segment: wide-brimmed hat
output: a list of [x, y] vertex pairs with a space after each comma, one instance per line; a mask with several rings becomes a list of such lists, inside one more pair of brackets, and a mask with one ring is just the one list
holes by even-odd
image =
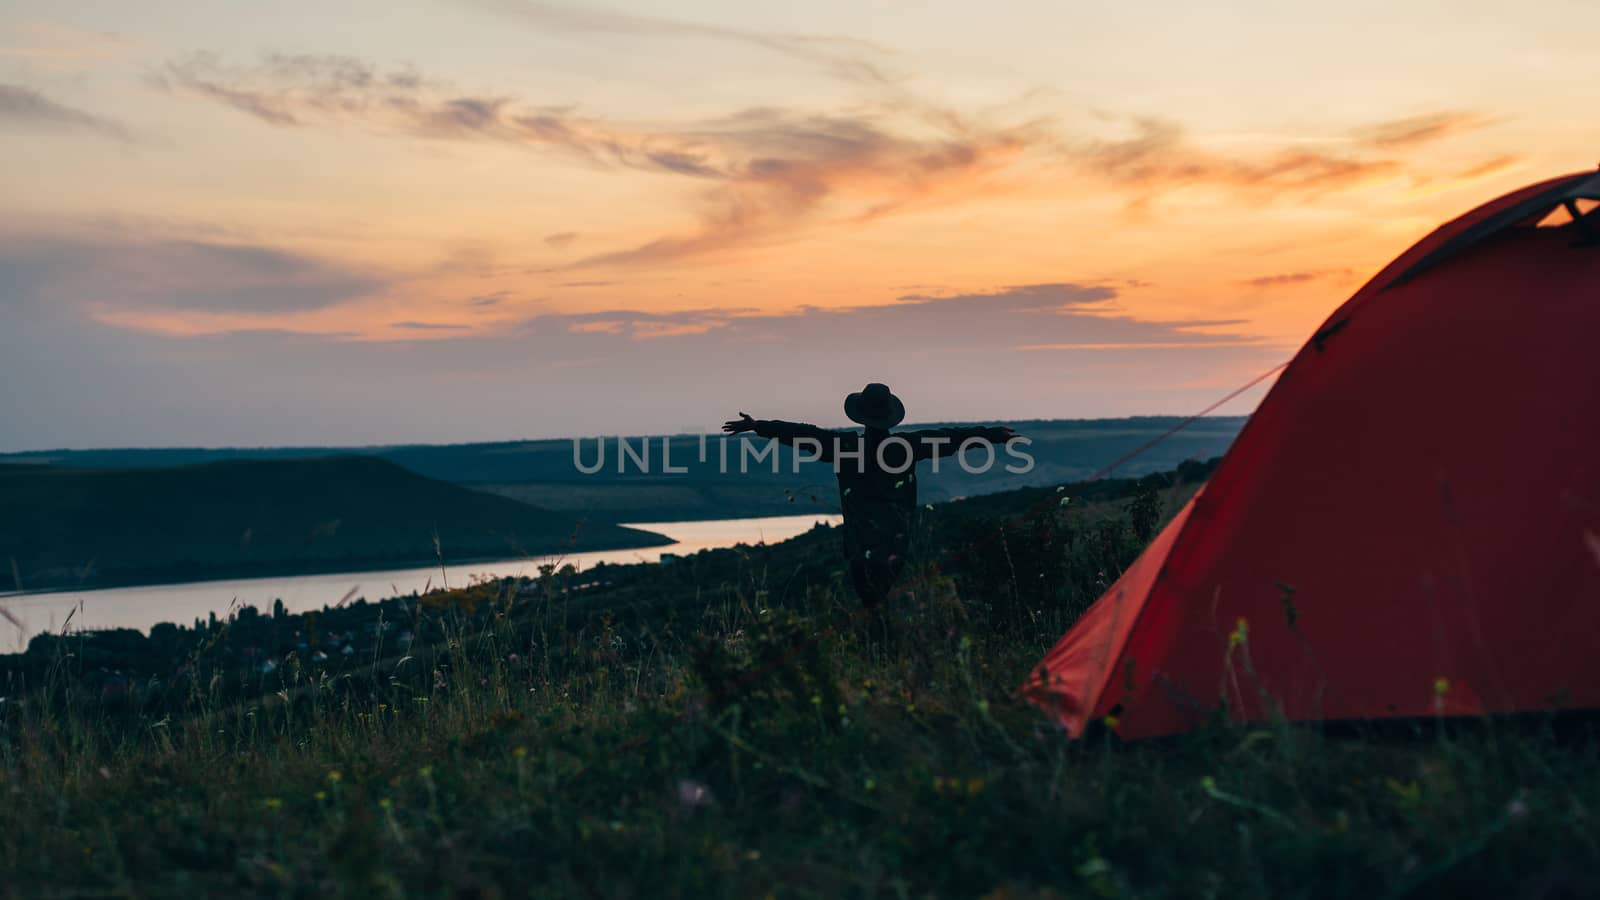
[[861, 392], [851, 393], [845, 398], [844, 409], [847, 417], [857, 423], [874, 428], [888, 429], [901, 422], [905, 415], [905, 407], [901, 400], [893, 394], [887, 386], [881, 383], [869, 383]]

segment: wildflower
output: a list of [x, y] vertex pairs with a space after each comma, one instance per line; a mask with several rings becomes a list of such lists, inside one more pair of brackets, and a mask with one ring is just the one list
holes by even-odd
[[1081, 878], [1097, 882], [1109, 876], [1113, 870], [1111, 864], [1101, 856], [1095, 855], [1078, 866], [1075, 871]]
[[989, 711], [989, 702], [986, 700], [981, 700], [977, 702], [977, 707], [980, 713], [987, 715]]
[[526, 757], [527, 753], [527, 748], [524, 746], [517, 746], [513, 751], [513, 755], [519, 759]]
[[432, 775], [432, 766], [423, 766], [418, 771], [419, 776], [425, 779], [430, 779]]
[[1441, 676], [1435, 679], [1433, 684], [1433, 688], [1435, 695], [1441, 698], [1448, 694], [1451, 688], [1450, 681], [1446, 678]]
[[1247, 619], [1243, 617], [1239, 617], [1236, 621], [1235, 628], [1229, 637], [1229, 645], [1230, 649], [1235, 648], [1245, 643], [1248, 637], [1248, 624]]
[[684, 814], [690, 814], [697, 808], [708, 805], [713, 801], [711, 791], [706, 785], [689, 779], [681, 779], [676, 785], [676, 798], [680, 812]]
[[392, 799], [386, 797], [379, 800], [379, 806], [386, 811], [392, 808]]
[[820, 695], [812, 695], [811, 702], [813, 706], [820, 706], [822, 702], [822, 699]]
[[966, 793], [970, 796], [975, 796], [980, 793], [985, 789], [985, 781], [982, 777], [974, 776], [967, 779], [966, 786]]
[[1508, 802], [1505, 811], [1505, 815], [1508, 820], [1520, 820], [1526, 818], [1529, 813], [1529, 807], [1521, 791]]
[[282, 804], [282, 799], [274, 797], [265, 798], [264, 804], [265, 808], [271, 811], [275, 811], [281, 808]]
[[342, 779], [342, 773], [338, 770], [330, 770], [326, 776], [326, 780], [331, 784], [338, 784]]
[[1109, 728], [1114, 730], [1119, 725], [1119, 717], [1111, 714], [1108, 714], [1103, 717], [1103, 723]]
[[318, 789], [320, 790], [315, 791], [313, 795], [314, 799], [320, 802], [327, 798], [327, 791]]
[[1402, 804], [1414, 807], [1421, 801], [1421, 787], [1417, 781], [1413, 780], [1403, 783], [1393, 778], [1385, 779], [1385, 785]]
[[864, 790], [870, 792], [875, 790], [876, 782], [874, 778], [869, 777], [865, 779], [863, 784]]

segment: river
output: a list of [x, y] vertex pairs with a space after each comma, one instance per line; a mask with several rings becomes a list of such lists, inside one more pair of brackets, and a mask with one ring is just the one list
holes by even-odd
[[0, 606], [22, 626], [0, 617], [0, 653], [13, 644], [19, 651], [34, 634], [60, 630], [69, 620], [72, 631], [123, 627], [144, 630], [160, 622], [188, 624], [213, 612], [223, 618], [232, 606], [252, 605], [267, 612], [278, 599], [292, 612], [320, 609], [348, 596], [379, 600], [441, 585], [463, 586], [473, 579], [537, 575], [541, 563], [574, 564], [580, 571], [600, 563], [657, 563], [663, 553], [682, 555], [741, 544], [776, 543], [805, 532], [819, 522], [835, 525], [841, 520], [838, 515], [801, 515], [687, 522], [628, 523], [632, 527], [666, 535], [676, 543], [656, 547], [528, 557], [453, 565], [387, 570], [268, 577], [188, 583], [0, 595]]

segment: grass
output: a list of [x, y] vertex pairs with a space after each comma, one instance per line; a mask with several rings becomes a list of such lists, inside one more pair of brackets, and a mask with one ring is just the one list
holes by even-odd
[[[859, 616], [826, 543], [802, 541], [720, 555], [586, 590], [551, 572], [530, 593], [505, 582], [434, 597], [410, 610], [430, 639], [403, 656], [377, 654], [330, 672], [294, 658], [271, 675], [205, 669], [201, 650], [170, 677], [136, 685], [124, 703], [106, 704], [61, 642], [50, 665], [0, 711], [0, 896], [105, 896], [1054, 897], [1584, 896], [1599, 888], [1600, 735], [1582, 728], [1559, 735], [1549, 722], [1422, 723], [1413, 731], [1333, 736], [1305, 726], [1217, 727], [1176, 740], [1123, 744], [1104, 736], [1070, 743], [1014, 690], [1077, 609], [1067, 600], [1045, 611], [986, 586], [988, 571], [952, 551], [922, 560], [908, 582], [914, 593], [881, 619]], [[1137, 498], [1078, 513], [1096, 524], [1077, 532], [1084, 547], [1104, 544], [1109, 509], [1142, 516]]]

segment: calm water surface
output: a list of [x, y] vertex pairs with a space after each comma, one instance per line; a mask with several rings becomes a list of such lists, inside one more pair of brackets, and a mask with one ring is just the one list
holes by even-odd
[[663, 553], [686, 555], [705, 549], [727, 548], [740, 543], [775, 543], [801, 534], [820, 522], [838, 525], [838, 515], [805, 515], [689, 522], [629, 523], [633, 527], [662, 534], [674, 540], [675, 544], [647, 548], [519, 558], [457, 565], [329, 574], [300, 575], [33, 594], [0, 595], [0, 605], [23, 625], [20, 629], [0, 617], [0, 651], [24, 647], [33, 634], [59, 630], [72, 612], [71, 629], [128, 627], [144, 630], [160, 622], [190, 623], [215, 611], [222, 618], [235, 603], [268, 611], [279, 598], [290, 612], [313, 610], [337, 603], [348, 594], [374, 601], [442, 585], [461, 586], [478, 577], [537, 576], [539, 565], [554, 562], [574, 564], [580, 571], [601, 563], [657, 563]]

